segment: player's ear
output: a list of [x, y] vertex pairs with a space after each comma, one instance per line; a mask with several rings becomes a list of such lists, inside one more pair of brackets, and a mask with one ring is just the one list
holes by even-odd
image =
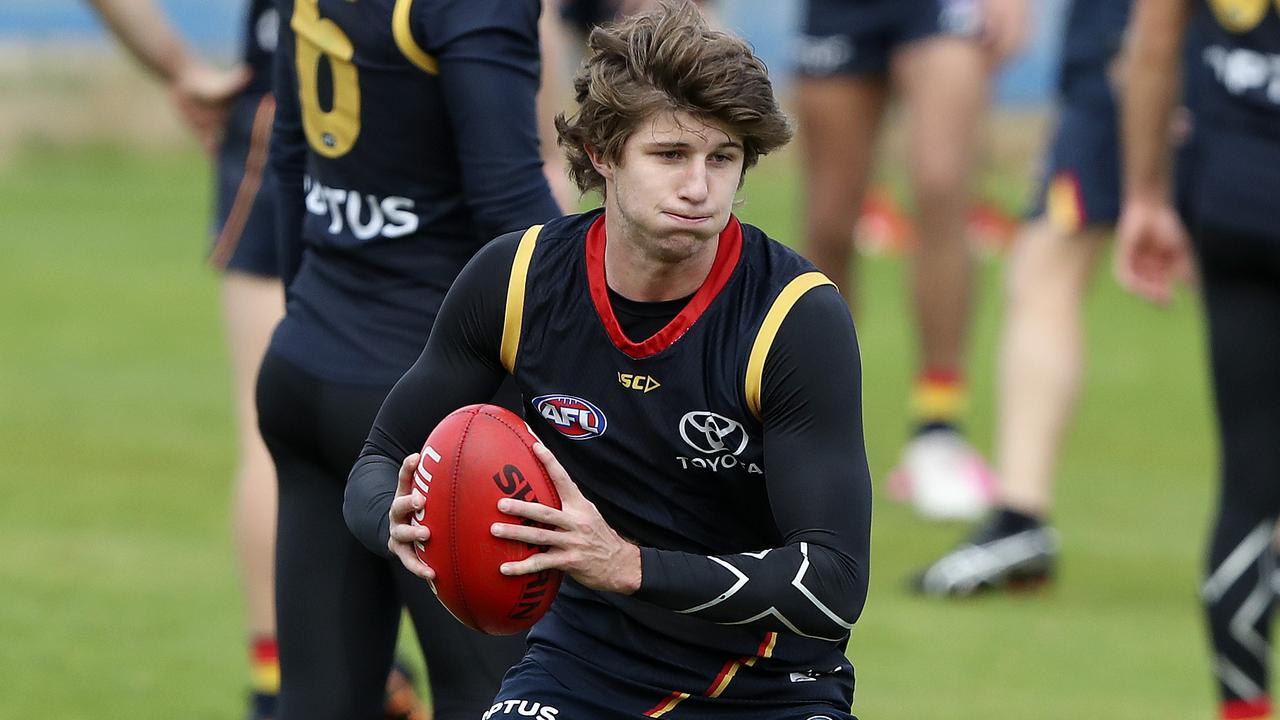
[[613, 180], [613, 163], [607, 160], [601, 152], [594, 146], [586, 144], [584, 150], [596, 171], [607, 180]]

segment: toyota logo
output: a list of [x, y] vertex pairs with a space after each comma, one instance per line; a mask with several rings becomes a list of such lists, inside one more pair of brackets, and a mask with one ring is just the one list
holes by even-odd
[[727, 452], [737, 455], [745, 449], [748, 439], [746, 431], [741, 423], [709, 411], [693, 411], [683, 416], [680, 423], [680, 434], [687, 444], [705, 454]]

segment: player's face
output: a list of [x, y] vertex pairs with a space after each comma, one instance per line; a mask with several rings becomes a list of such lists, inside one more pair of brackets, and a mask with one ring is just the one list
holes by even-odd
[[596, 167], [606, 179], [606, 209], [622, 219], [622, 228], [629, 240], [654, 258], [666, 262], [678, 262], [695, 254], [726, 227], [742, 173], [744, 153], [741, 138], [716, 125], [707, 123], [683, 112], [656, 114], [640, 125], [626, 141], [619, 162], [596, 162]]

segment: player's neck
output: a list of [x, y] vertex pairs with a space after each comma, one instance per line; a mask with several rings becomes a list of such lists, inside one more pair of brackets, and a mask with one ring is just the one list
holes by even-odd
[[604, 263], [606, 281], [610, 289], [629, 300], [640, 302], [659, 302], [685, 298], [697, 292], [712, 270], [718, 250], [719, 238], [715, 237], [701, 244], [692, 255], [678, 260], [663, 258], [645, 243], [631, 236], [624, 222], [613, 223], [607, 212], [605, 222], [606, 238]]

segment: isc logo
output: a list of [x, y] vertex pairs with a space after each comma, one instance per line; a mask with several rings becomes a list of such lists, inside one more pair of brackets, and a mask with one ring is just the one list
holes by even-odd
[[544, 395], [532, 399], [532, 405], [549, 424], [566, 437], [573, 440], [586, 440], [604, 435], [607, 425], [607, 421], [603, 413], [593, 404], [583, 399], [566, 395]]
[[657, 389], [662, 386], [654, 377], [646, 375], [638, 375], [618, 372], [617, 376], [619, 382], [623, 387], [645, 393]]

